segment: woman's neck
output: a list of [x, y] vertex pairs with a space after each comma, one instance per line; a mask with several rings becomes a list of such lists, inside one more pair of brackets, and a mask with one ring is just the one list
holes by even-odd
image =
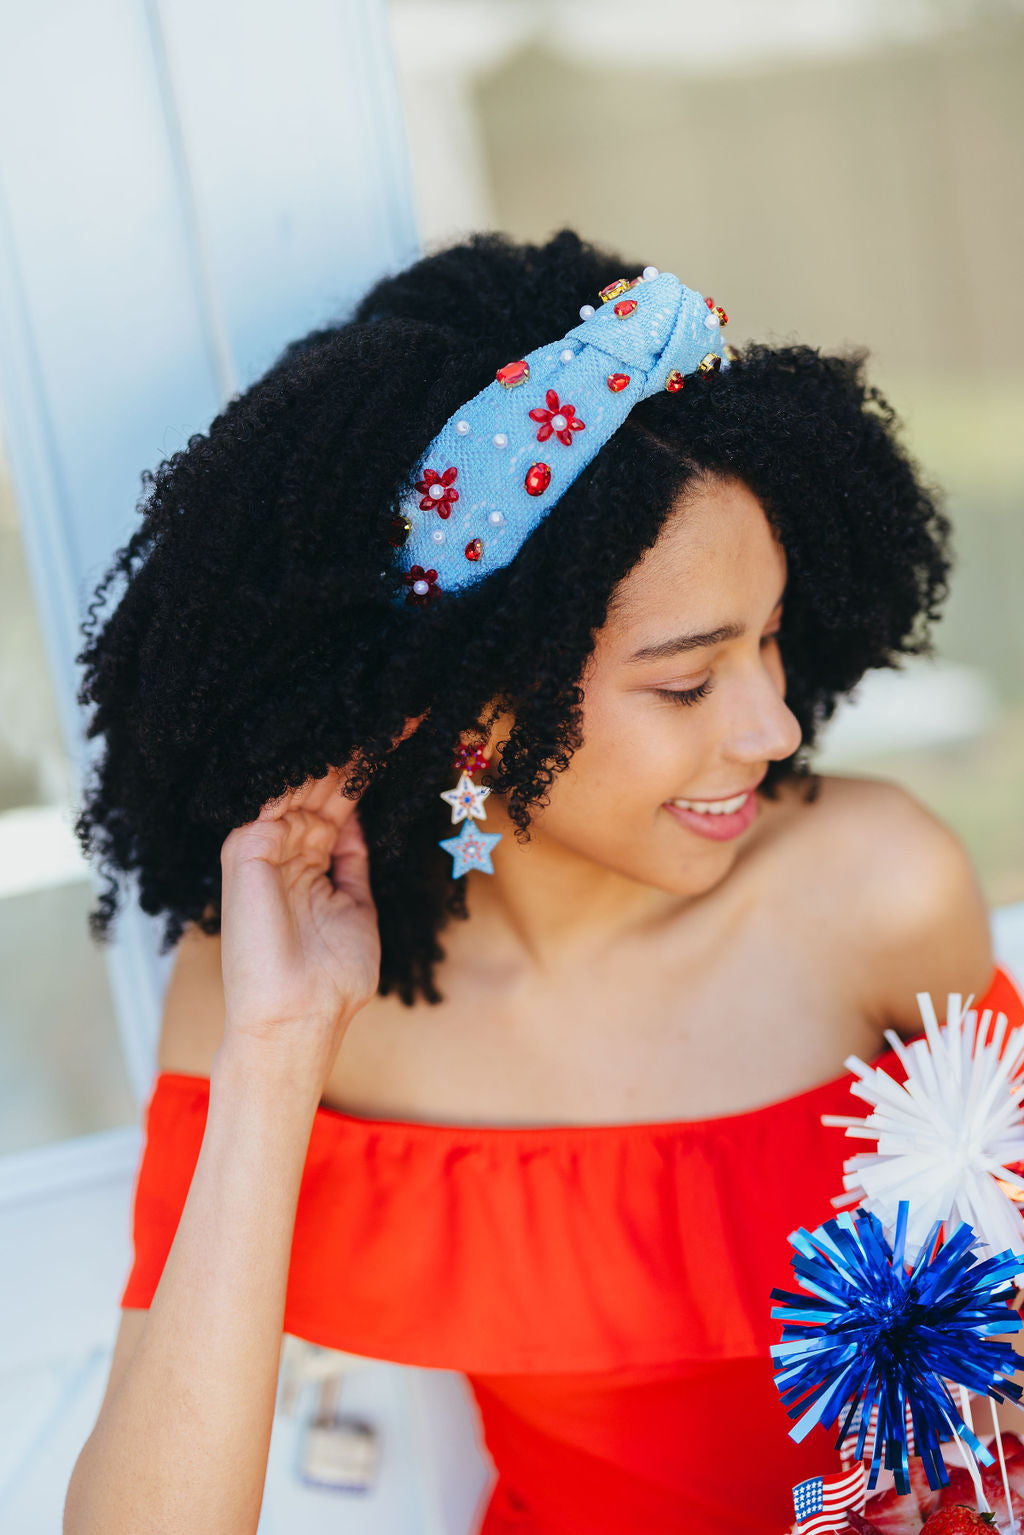
[[505, 960], [516, 958], [546, 974], [578, 962], [616, 942], [653, 933], [703, 897], [660, 890], [600, 864], [545, 836], [543, 828], [533, 823], [528, 844], [516, 842], [514, 827], [501, 806], [495, 805], [488, 815], [486, 830], [502, 833], [502, 842], [493, 852], [494, 875], [474, 877], [468, 901], [473, 939], [487, 944], [487, 953]]

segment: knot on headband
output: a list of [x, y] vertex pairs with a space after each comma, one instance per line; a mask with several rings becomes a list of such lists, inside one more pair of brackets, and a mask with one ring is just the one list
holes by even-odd
[[680, 391], [688, 374], [716, 371], [724, 366], [719, 331], [728, 319], [724, 311], [670, 274], [647, 268], [639, 279], [618, 281], [602, 291], [600, 309], [584, 306], [580, 323], [563, 336], [500, 368], [495, 379], [450, 418], [421, 457], [392, 525], [391, 543], [400, 549], [399, 566], [405, 573], [401, 602], [426, 606], [442, 592], [462, 589], [510, 562], [520, 547], [639, 402], [663, 390]]

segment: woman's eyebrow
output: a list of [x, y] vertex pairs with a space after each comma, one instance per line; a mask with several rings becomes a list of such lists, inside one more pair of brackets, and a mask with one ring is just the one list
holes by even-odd
[[[714, 645], [740, 637], [747, 632], [747, 625], [733, 623], [724, 625], [712, 631], [684, 634], [643, 647], [628, 658], [628, 664], [672, 657], [689, 651]], [[777, 609], [784, 599], [785, 587], [774, 605]]]
[[739, 637], [747, 632], [745, 624], [727, 624], [709, 632], [684, 634], [642, 648], [629, 657], [629, 663], [668, 658], [684, 652], [717, 644], [727, 640]]

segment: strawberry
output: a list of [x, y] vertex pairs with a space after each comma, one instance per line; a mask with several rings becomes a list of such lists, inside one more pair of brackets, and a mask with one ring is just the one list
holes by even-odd
[[[1018, 1512], [1016, 1505], [1018, 1498], [1024, 1502], [1024, 1446], [1016, 1435], [1003, 1432], [1002, 1440], [1008, 1478], [1015, 1504], [1014, 1513]], [[996, 1454], [994, 1444], [991, 1449]], [[995, 1469], [998, 1475], [998, 1462]]]
[[[1007, 1522], [1006, 1497], [998, 1461], [992, 1467], [981, 1467], [982, 1488], [998, 1522]], [[1021, 1495], [1019, 1483], [1021, 1463], [1014, 1465], [1007, 1459], [1007, 1478], [1009, 1482], [1013, 1514], [1019, 1518], [1024, 1512], [1024, 1499]], [[1015, 1470], [1017, 1474], [1016, 1480], [1014, 1476]]]
[[976, 1499], [973, 1483], [966, 1470], [962, 1466], [947, 1467], [949, 1479], [948, 1485], [940, 1489], [938, 1502], [941, 1509], [961, 1505], [976, 1506]]
[[994, 1527], [994, 1522], [991, 1516], [984, 1516], [978, 1513], [975, 1508], [960, 1504], [949, 1504], [933, 1513], [923, 1526], [922, 1535], [974, 1535], [978, 1532], [987, 1531], [991, 1532]]

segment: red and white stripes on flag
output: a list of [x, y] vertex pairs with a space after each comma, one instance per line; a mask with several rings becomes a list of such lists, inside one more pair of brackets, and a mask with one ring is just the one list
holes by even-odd
[[853, 1468], [834, 1475], [811, 1479], [794, 1487], [794, 1503], [797, 1514], [796, 1535], [835, 1535], [848, 1529], [847, 1511], [852, 1510], [863, 1511], [866, 1500], [865, 1473], [863, 1464], [858, 1462]]
[[[871, 1411], [862, 1459], [870, 1461], [874, 1453], [875, 1439], [877, 1427], [878, 1410], [877, 1405]], [[859, 1423], [846, 1438], [840, 1452], [842, 1465], [845, 1470], [854, 1463]], [[909, 1402], [905, 1405], [905, 1423], [908, 1453], [915, 1453], [915, 1444], [911, 1410]]]

